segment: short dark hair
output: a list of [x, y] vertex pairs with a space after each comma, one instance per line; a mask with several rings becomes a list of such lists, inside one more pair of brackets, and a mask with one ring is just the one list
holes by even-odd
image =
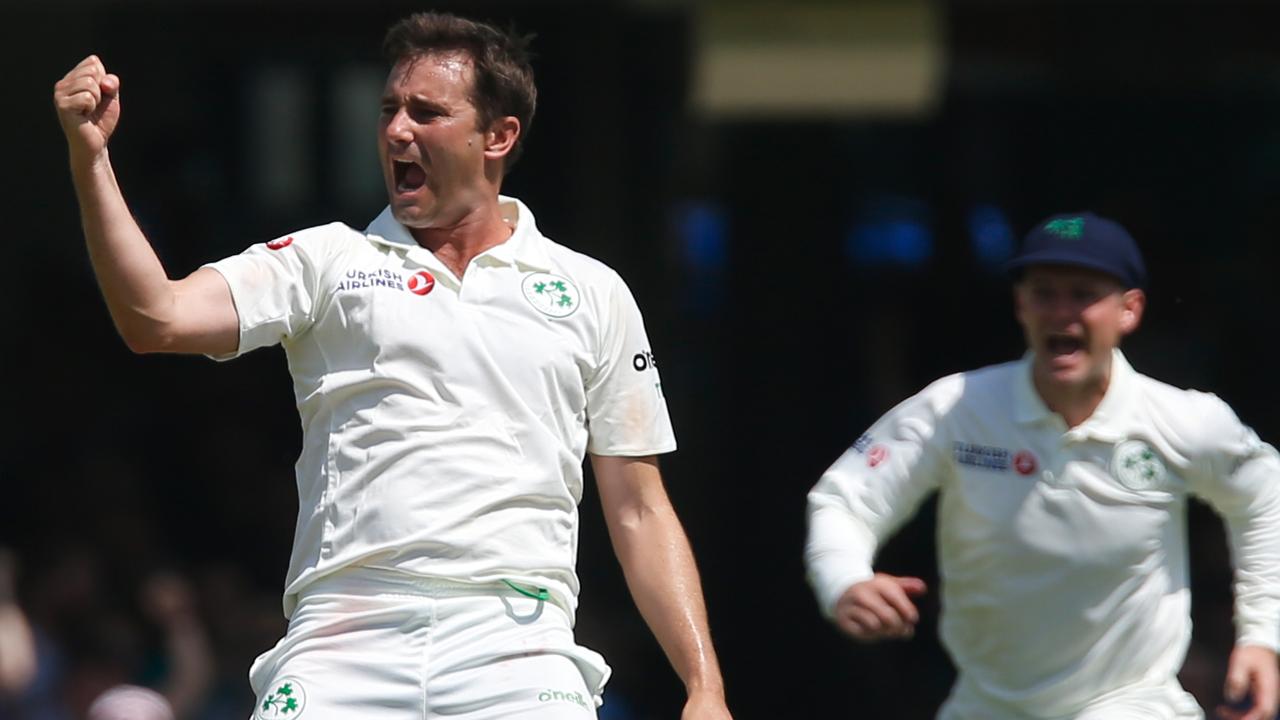
[[473, 63], [473, 86], [469, 97], [477, 111], [479, 126], [484, 129], [500, 117], [515, 116], [520, 124], [520, 132], [512, 149], [505, 159], [504, 170], [509, 170], [521, 153], [524, 139], [528, 136], [535, 110], [537, 94], [529, 51], [533, 35], [519, 35], [514, 30], [504, 31], [491, 25], [445, 13], [423, 12], [405, 18], [389, 28], [383, 43], [384, 54], [392, 65], [429, 54], [458, 51], [466, 53]]

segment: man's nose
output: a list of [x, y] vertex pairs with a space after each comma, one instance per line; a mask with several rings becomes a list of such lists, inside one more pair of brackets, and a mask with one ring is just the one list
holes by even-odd
[[1048, 301], [1047, 306], [1048, 314], [1053, 318], [1060, 321], [1072, 319], [1079, 314], [1079, 309], [1076, 303], [1067, 295], [1057, 295]]
[[402, 108], [395, 112], [388, 121], [384, 131], [388, 140], [400, 143], [407, 143], [412, 141], [412, 134], [406, 111]]

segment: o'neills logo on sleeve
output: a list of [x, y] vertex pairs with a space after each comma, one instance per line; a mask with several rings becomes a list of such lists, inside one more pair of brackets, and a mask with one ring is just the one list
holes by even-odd
[[857, 438], [851, 447], [852, 450], [860, 454], [865, 454], [867, 450], [872, 444], [874, 440], [870, 433], [864, 433]]
[[379, 268], [370, 270], [348, 270], [335, 287], [335, 291], [341, 292], [375, 288], [383, 288], [407, 292], [421, 296], [430, 293], [435, 285], [435, 278], [427, 271], [419, 271], [406, 276], [388, 269]]

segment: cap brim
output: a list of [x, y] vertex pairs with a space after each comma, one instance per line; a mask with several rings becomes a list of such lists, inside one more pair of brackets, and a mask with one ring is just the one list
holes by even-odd
[[1114, 278], [1127, 287], [1131, 286], [1130, 281], [1122, 276], [1115, 273], [1113, 269], [1101, 263], [1082, 258], [1076, 255], [1048, 250], [1033, 253], [1015, 258], [1005, 263], [1004, 270], [1011, 280], [1017, 280], [1023, 270], [1030, 266], [1037, 265], [1051, 265], [1083, 268], [1097, 271]]

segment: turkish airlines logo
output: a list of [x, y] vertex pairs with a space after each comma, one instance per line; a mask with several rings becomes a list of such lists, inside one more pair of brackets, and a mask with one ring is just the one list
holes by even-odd
[[293, 243], [294, 239], [291, 235], [285, 238], [273, 240], [266, 243], [266, 247], [272, 250], [280, 250], [288, 246]]
[[418, 271], [406, 277], [388, 268], [377, 268], [368, 270], [349, 269], [344, 278], [335, 285], [335, 291], [344, 292], [383, 288], [409, 292], [417, 296], [424, 296], [432, 291], [436, 283], [435, 278], [427, 271]]
[[419, 271], [410, 277], [407, 283], [407, 287], [409, 291], [416, 295], [422, 296], [428, 294], [434, 288], [435, 280], [433, 276], [427, 271]]
[[867, 463], [870, 468], [874, 468], [878, 466], [888, 459], [889, 453], [887, 446], [877, 444], [872, 446], [867, 453]]
[[1013, 466], [1018, 473], [1025, 476], [1030, 475], [1036, 471], [1038, 467], [1038, 462], [1034, 454], [1029, 451], [1024, 450], [1018, 452], [1013, 459]]

